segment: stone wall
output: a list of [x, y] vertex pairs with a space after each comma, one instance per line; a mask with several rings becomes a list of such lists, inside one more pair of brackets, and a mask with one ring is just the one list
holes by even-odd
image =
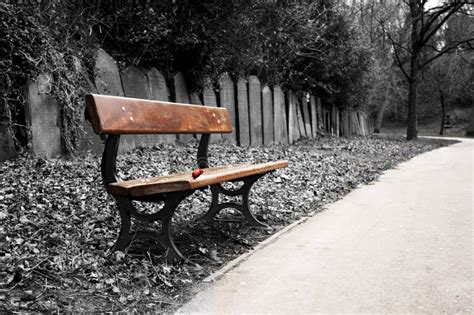
[[[120, 71], [115, 60], [101, 48], [96, 54], [95, 77], [89, 93], [94, 93], [201, 105], [226, 107], [234, 128], [233, 133], [222, 135], [214, 134], [211, 138], [212, 142], [223, 141], [243, 146], [270, 145], [274, 143], [293, 143], [302, 137], [316, 138], [318, 131], [326, 131], [336, 136], [367, 135], [370, 131], [370, 121], [364, 113], [352, 112], [341, 112], [334, 106], [322, 106], [319, 98], [309, 93], [297, 91], [284, 91], [278, 86], [262, 85], [259, 79], [255, 76], [233, 79], [226, 72], [220, 75], [217, 82], [211, 82], [208, 78], [201, 92], [189, 92], [183, 73], [177, 73], [167, 81], [162, 73], [154, 68], [146, 69], [130, 66]], [[28, 85], [27, 94], [28, 98], [27, 119], [31, 131], [33, 152], [37, 155], [46, 158], [58, 156], [63, 152], [58, 122], [59, 109], [53, 98], [48, 93], [52, 77], [48, 74], [44, 74]], [[120, 152], [128, 151], [138, 146], [151, 146], [159, 142], [188, 141], [196, 141], [197, 135], [127, 135], [121, 139]], [[81, 151], [101, 152], [103, 145], [98, 136], [94, 135], [90, 126], [84, 122], [85, 136], [79, 147]], [[12, 140], [2, 135], [0, 159], [12, 158]], [[0, 132], [7, 135], [3, 127]]]

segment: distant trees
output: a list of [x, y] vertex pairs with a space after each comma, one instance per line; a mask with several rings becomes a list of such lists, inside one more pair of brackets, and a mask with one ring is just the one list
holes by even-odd
[[400, 83], [401, 74], [394, 62], [393, 49], [391, 43], [387, 39], [385, 32], [388, 31], [399, 30], [404, 24], [404, 16], [400, 14], [400, 5], [392, 1], [361, 1], [345, 7], [345, 13], [346, 17], [357, 29], [357, 44], [366, 47], [366, 54], [365, 58], [369, 61], [369, 67], [364, 76], [365, 85], [360, 89], [359, 99], [354, 101], [363, 104], [362, 107], [368, 112], [376, 112], [376, 118], [374, 128], [374, 132], [379, 133], [381, 128], [384, 112], [388, 107], [393, 106], [400, 101], [398, 96], [400, 87]]
[[18, 146], [26, 146], [28, 137], [28, 128], [24, 116], [25, 103], [23, 88], [27, 82], [43, 72], [53, 73], [54, 81], [50, 93], [60, 105], [63, 120], [59, 122], [67, 149], [73, 151], [82, 130], [83, 95], [90, 87], [86, 77], [94, 73], [94, 54], [99, 46], [105, 48], [123, 68], [130, 64], [146, 67], [153, 66], [159, 68], [169, 79], [175, 71], [183, 71], [191, 88], [198, 88], [206, 76], [215, 80], [220, 73], [227, 72], [234, 77], [256, 74], [265, 84], [279, 83], [283, 87], [311, 92], [342, 107], [363, 104], [368, 81], [365, 79], [371, 67], [371, 50], [358, 39], [360, 33], [341, 12], [336, 1], [328, 0], [275, 1], [181, 0], [151, 1], [147, 0], [117, 1], [105, 0], [55, 1], [19, 1], [15, 4], [0, 3], [1, 44], [0, 50], [5, 57], [0, 62], [0, 105], [5, 106], [0, 115], [0, 123], [14, 135]]
[[440, 129], [439, 134], [443, 135], [445, 130], [446, 118], [446, 114], [450, 104], [455, 104], [458, 106], [465, 106], [473, 103], [473, 93], [474, 89], [473, 74], [474, 59], [468, 60], [469, 56], [465, 56], [461, 53], [454, 53], [450, 55], [444, 55], [437, 59], [428, 67], [424, 70], [422, 76], [423, 80], [420, 84], [420, 101], [430, 107], [437, 103], [439, 103], [441, 116], [440, 121]]
[[430, 64], [445, 54], [454, 52], [459, 50], [472, 49], [474, 42], [473, 28], [465, 30], [462, 34], [458, 33], [459, 37], [447, 37], [454, 26], [450, 27], [449, 23], [455, 15], [472, 15], [472, 8], [468, 6], [469, 1], [449, 1], [430, 8], [427, 7], [427, 0], [405, 0], [407, 19], [406, 29], [408, 30], [408, 36], [404, 37], [387, 30], [386, 31], [387, 37], [392, 44], [397, 64], [401, 70], [408, 84], [408, 106], [407, 129], [407, 140], [417, 139], [417, 114], [418, 92], [422, 72]]
[[200, 1], [183, 0], [153, 2], [140, 6], [117, 8], [104, 4], [88, 10], [88, 14], [95, 14], [100, 22], [93, 27], [94, 33], [109, 52], [122, 62], [156, 66], [165, 72], [178, 70], [184, 72], [191, 86], [199, 85], [202, 77], [216, 78], [219, 73], [228, 72], [234, 77], [254, 74], [267, 83], [278, 83], [284, 86], [313, 92], [324, 97], [330, 97], [341, 106], [350, 104], [354, 94], [359, 92], [362, 79], [368, 68], [366, 47], [355, 44], [356, 32], [335, 6], [334, 1], [325, 0], [313, 1], [228, 1], [222, 0]]

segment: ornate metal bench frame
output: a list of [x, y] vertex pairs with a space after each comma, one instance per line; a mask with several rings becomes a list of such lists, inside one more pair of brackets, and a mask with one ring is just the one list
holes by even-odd
[[[179, 204], [187, 197], [193, 194], [196, 189], [163, 193], [137, 197], [121, 196], [112, 194], [117, 203], [121, 219], [121, 226], [114, 250], [124, 251], [134, 239], [146, 238], [158, 241], [166, 250], [166, 260], [170, 262], [181, 259], [186, 260], [174, 243], [171, 230], [172, 217]], [[212, 194], [212, 201], [209, 210], [201, 219], [207, 221], [212, 221], [221, 210], [228, 208], [232, 208], [241, 212], [249, 225], [259, 227], [269, 227], [260, 221], [250, 212], [248, 202], [250, 189], [258, 179], [267, 173], [263, 173], [236, 179], [232, 181], [245, 183], [239, 189], [233, 190], [226, 189], [219, 183], [210, 186]], [[101, 163], [101, 172], [103, 181], [106, 187], [110, 184], [120, 181], [116, 168], [116, 161], [120, 139], [120, 135], [107, 135]], [[197, 153], [197, 163], [199, 168], [205, 169], [209, 167], [208, 158], [208, 149], [210, 134], [202, 134]], [[150, 231], [131, 231], [131, 218], [143, 222], [152, 223], [160, 220], [162, 228], [160, 232]], [[133, 200], [144, 202], [164, 202], [163, 206], [158, 212], [151, 214], [140, 213], [133, 204]], [[233, 202], [219, 203], [219, 194], [234, 197], [241, 196], [241, 203]], [[208, 188], [202, 187], [201, 190]]]

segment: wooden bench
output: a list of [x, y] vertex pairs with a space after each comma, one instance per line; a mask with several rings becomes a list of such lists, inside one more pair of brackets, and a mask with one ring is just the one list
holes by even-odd
[[[251, 226], [267, 226], [259, 221], [249, 210], [248, 199], [251, 186], [265, 174], [287, 166], [289, 162], [282, 160], [259, 164], [240, 164], [210, 167], [207, 156], [210, 133], [230, 133], [233, 129], [226, 109], [222, 108], [192, 105], [100, 95], [87, 95], [85, 116], [92, 124], [94, 132], [106, 139], [101, 165], [102, 178], [107, 191], [116, 199], [121, 218], [121, 228], [114, 249], [124, 251], [133, 239], [148, 238], [158, 241], [166, 250], [167, 261], [184, 258], [175, 245], [170, 230], [173, 213], [181, 201], [198, 189], [211, 188], [212, 200], [209, 210], [201, 219], [210, 221], [221, 209], [232, 208], [239, 210]], [[194, 179], [192, 171], [164, 176], [123, 181], [117, 176], [116, 161], [120, 139], [122, 134], [202, 134], [197, 152], [197, 166], [204, 172]], [[131, 217], [143, 222], [161, 221], [161, 232], [149, 231], [131, 231]], [[138, 211], [133, 205], [132, 200], [147, 202], [163, 202], [162, 208], [155, 214], [145, 214]], [[233, 202], [219, 203], [219, 194], [241, 197], [241, 203]], [[244, 183], [238, 190], [230, 190], [223, 187], [221, 182], [236, 182], [237, 180]]]

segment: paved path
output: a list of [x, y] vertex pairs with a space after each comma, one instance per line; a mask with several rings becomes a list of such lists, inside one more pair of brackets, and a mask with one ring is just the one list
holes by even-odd
[[473, 168], [474, 141], [467, 140], [461, 143], [422, 154], [386, 173], [374, 184], [357, 189], [341, 200], [329, 206], [327, 210], [279, 237], [276, 241], [256, 252], [219, 280], [200, 292], [194, 299], [179, 311], [183, 313], [198, 312], [226, 314], [231, 313], [291, 313], [295, 314], [320, 312], [341, 313], [385, 313], [389, 312], [406, 313], [473, 313], [474, 282], [473, 229], [473, 207], [474, 203]]

